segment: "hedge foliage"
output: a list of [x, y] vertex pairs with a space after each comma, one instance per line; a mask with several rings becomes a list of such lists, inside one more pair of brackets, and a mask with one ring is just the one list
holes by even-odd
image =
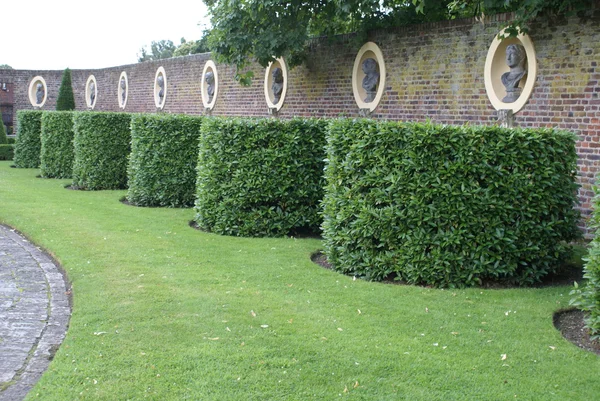
[[584, 278], [588, 280], [585, 285], [581, 288], [575, 283], [575, 290], [571, 292], [571, 295], [577, 295], [569, 302], [580, 309], [589, 313], [585, 320], [586, 326], [590, 331], [592, 339], [600, 339], [600, 191], [595, 187], [596, 194], [593, 203], [593, 212], [592, 217], [589, 223], [589, 227], [594, 230], [594, 237], [588, 249], [589, 253], [585, 260], [584, 273]]
[[6, 132], [6, 129], [3, 123], [0, 120], [0, 145], [7, 144], [8, 144], [8, 140]]
[[72, 85], [71, 70], [68, 68], [66, 68], [63, 73], [56, 104], [56, 111], [68, 111], [75, 110], [75, 103]]
[[323, 167], [326, 121], [313, 119], [295, 119], [286, 121], [271, 119], [236, 119], [208, 118], [203, 122], [199, 149], [196, 212], [195, 220], [200, 227], [221, 234], [244, 236], [281, 236], [306, 230], [317, 231], [320, 223], [319, 204], [322, 197], [324, 183], [322, 171]]
[[42, 176], [48, 178], [72, 178], [74, 154], [73, 141], [74, 136], [73, 129], [73, 112], [65, 111], [58, 111], [56, 112], [43, 112], [42, 116], [41, 137], [41, 163], [40, 167]]
[[40, 165], [41, 139], [41, 121], [42, 111], [38, 110], [19, 110], [17, 113], [18, 125], [19, 127], [14, 150], [14, 163], [17, 168], [38, 168]]
[[74, 148], [73, 185], [82, 189], [94, 190], [111, 189], [125, 189], [127, 184], [127, 166], [130, 149], [130, 129], [131, 115], [126, 113], [102, 112], [75, 112], [74, 117]]
[[358, 120], [336, 120], [331, 123], [328, 140], [323, 232], [326, 256], [338, 271], [372, 280], [380, 280], [395, 273], [398, 279], [407, 282], [449, 287], [478, 285], [489, 279], [523, 285], [535, 283], [558, 267], [570, 249], [565, 243], [579, 237], [575, 179], [576, 165], [575, 136], [570, 133], [547, 130], [508, 130], [497, 127], [443, 126]]
[[130, 203], [141, 206], [190, 207], [194, 204], [196, 188], [196, 166], [198, 158], [198, 144], [203, 117], [180, 115], [161, 114], [157, 115], [139, 114], [133, 116], [131, 124], [132, 146], [128, 169], [128, 191], [127, 198]]
[[14, 154], [14, 145], [10, 144], [0, 144], [0, 160], [13, 160]]

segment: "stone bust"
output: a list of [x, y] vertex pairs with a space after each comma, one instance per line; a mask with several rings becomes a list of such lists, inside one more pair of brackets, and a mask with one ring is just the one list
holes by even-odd
[[89, 86], [90, 106], [93, 106], [95, 101], [96, 96], [95, 89], [95, 85], [93, 81], [91, 81]]
[[126, 83], [124, 78], [122, 78], [120, 82], [121, 94], [122, 103], [125, 103], [126, 97]]
[[273, 82], [272, 86], [273, 96], [274, 97], [273, 102], [275, 104], [279, 103], [283, 89], [284, 80], [283, 76], [283, 72], [281, 68], [278, 67], [273, 70], [272, 75]]
[[364, 101], [367, 103], [372, 102], [375, 98], [377, 92], [377, 88], [379, 81], [379, 72], [377, 72], [377, 63], [375, 59], [371, 58], [368, 58], [363, 61], [362, 65], [362, 69], [365, 75], [362, 82], [362, 88], [366, 91], [367, 95]]
[[38, 82], [36, 86], [36, 104], [40, 104], [43, 102], [44, 94], [43, 84], [39, 82]]
[[512, 103], [517, 100], [521, 93], [521, 88], [519, 88], [519, 84], [524, 75], [527, 73], [525, 66], [527, 60], [525, 48], [521, 45], [516, 44], [512, 44], [506, 47], [506, 64], [510, 67], [510, 71], [505, 73], [501, 76], [501, 81], [505, 87], [507, 95], [501, 100], [506, 103]]
[[208, 71], [205, 75], [205, 81], [207, 84], [208, 103], [210, 103], [211, 102], [214, 95], [215, 88], [214, 85], [215, 83], [214, 74], [212, 71]]
[[162, 104], [164, 99], [164, 78], [162, 74], [158, 76], [157, 80], [157, 84], [159, 88], [158, 97], [159, 95], [159, 100], [160, 104]]

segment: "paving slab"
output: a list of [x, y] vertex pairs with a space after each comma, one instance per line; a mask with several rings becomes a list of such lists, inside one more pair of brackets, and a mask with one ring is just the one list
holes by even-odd
[[23, 399], [43, 374], [66, 335], [71, 311], [66, 281], [61, 269], [50, 257], [24, 237], [13, 229], [0, 224], [0, 401], [19, 401]]

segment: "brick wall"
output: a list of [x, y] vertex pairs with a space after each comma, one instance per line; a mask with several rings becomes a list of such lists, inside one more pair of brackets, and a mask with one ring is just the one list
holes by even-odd
[[[381, 103], [371, 116], [380, 119], [423, 121], [427, 119], [445, 124], [495, 124], [497, 116], [486, 95], [483, 74], [488, 48], [502, 25], [511, 15], [492, 16], [482, 23], [469, 19], [443, 22], [372, 32], [368, 40], [376, 42], [382, 51], [387, 69], [386, 87]], [[583, 18], [576, 17], [542, 22], [533, 25], [530, 33], [538, 58], [538, 77], [531, 99], [516, 116], [516, 125], [523, 127], [558, 127], [576, 132], [580, 136], [577, 144], [579, 155], [580, 207], [586, 219], [590, 215], [593, 184], [600, 165], [600, 70], [597, 65], [600, 57], [600, 10], [592, 10]], [[165, 67], [168, 86], [164, 112], [174, 113], [203, 114], [200, 90], [203, 67], [210, 53], [96, 70], [73, 70], [72, 75], [77, 109], [85, 109], [85, 83], [89, 74], [94, 74], [97, 81], [98, 95], [95, 111], [119, 111], [117, 89], [121, 72], [127, 71], [129, 90], [126, 112], [156, 112], [153, 97], [153, 81], [158, 66]], [[361, 45], [349, 34], [332, 40], [315, 40], [311, 45], [309, 57], [305, 64], [290, 70], [287, 95], [278, 117], [305, 116], [331, 117], [344, 116], [356, 117], [360, 114], [353, 97], [351, 79], [354, 58]], [[234, 81], [234, 67], [217, 64], [219, 79], [219, 95], [212, 115], [231, 116], [269, 116], [263, 90], [264, 69], [257, 65], [252, 66], [255, 76], [251, 87], [242, 87]], [[22, 71], [0, 70], [0, 82], [10, 82], [14, 89], [14, 110], [31, 108], [27, 94], [29, 81], [36, 75], [43, 75], [48, 85], [49, 98], [43, 109], [54, 110], [62, 71]]]

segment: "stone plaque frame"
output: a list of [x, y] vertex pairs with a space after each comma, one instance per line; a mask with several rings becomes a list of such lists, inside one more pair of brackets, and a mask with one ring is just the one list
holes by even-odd
[[[155, 107], [162, 110], [164, 108], [167, 98], [167, 78], [166, 73], [164, 67], [160, 66], [157, 70], [155, 75], [153, 91], [154, 95]], [[159, 94], [160, 88], [158, 84], [158, 78], [161, 74], [163, 76], [164, 86], [164, 91], [163, 98], [161, 103]]]
[[[207, 109], [212, 110], [215, 106], [218, 95], [219, 83], [219, 79], [217, 69], [215, 64], [212, 60], [208, 60], [205, 64], [202, 74], [201, 83], [201, 94], [203, 106]], [[214, 77], [214, 93], [211, 101], [209, 103], [208, 85], [205, 81], [205, 76], [207, 72], [212, 72]]]
[[[489, 99], [493, 106], [497, 110], [511, 110], [514, 114], [522, 109], [528, 101], [532, 93], [537, 77], [537, 62], [535, 50], [531, 38], [527, 35], [520, 34], [516, 37], [512, 37], [500, 39], [496, 35], [488, 51], [485, 64], [484, 76], [486, 92]], [[511, 44], [520, 44], [525, 48], [527, 59], [527, 74], [525, 79], [522, 79], [519, 85], [522, 89], [521, 94], [515, 102], [507, 103], [502, 101], [507, 91], [501, 81], [502, 74], [511, 70], [505, 62], [505, 56], [506, 48]], [[500, 34], [504, 34], [504, 29]]]
[[[279, 111], [282, 107], [284, 103], [287, 92], [288, 84], [288, 72], [286, 64], [283, 58], [278, 58], [273, 62], [269, 63], [269, 64], [265, 70], [264, 89], [265, 99], [268, 106], [270, 110]], [[281, 95], [279, 101], [275, 104], [274, 102], [274, 96], [273, 92], [272, 87], [273, 82], [272, 73], [275, 68], [281, 68], [283, 75], [283, 87]]]
[[[87, 80], [86, 82], [85, 89], [85, 99], [87, 107], [93, 110], [97, 102], [98, 94], [98, 88], [96, 79], [94, 75], [90, 75]], [[89, 87], [92, 82], [94, 83], [94, 100], [92, 103]]]
[[[31, 104], [35, 107], [42, 108], [46, 102], [48, 98], [48, 94], [47, 85], [45, 79], [41, 76], [35, 76], [30, 82], [28, 92], [28, 96]], [[36, 94], [36, 90], [38, 82], [42, 84], [44, 91], [44, 96], [41, 103], [37, 103]]]
[[[357, 54], [354, 63], [352, 75], [352, 87], [355, 101], [359, 108], [360, 109], [366, 109], [370, 112], [374, 111], [381, 101], [386, 85], [386, 70], [383, 55], [379, 47], [373, 42], [366, 42], [361, 48]], [[362, 84], [365, 74], [362, 70], [362, 62], [368, 58], [372, 58], [376, 60], [379, 73], [379, 82], [374, 101], [367, 103], [364, 100], [367, 95], [366, 91], [363, 89]]]
[[[125, 109], [127, 103], [128, 97], [128, 78], [127, 74], [124, 70], [120, 75], [117, 86], [117, 94], [119, 107], [122, 109]], [[125, 89], [122, 89], [120, 84], [123, 79], [124, 79], [125, 83]], [[123, 101], [123, 92], [125, 96]]]

